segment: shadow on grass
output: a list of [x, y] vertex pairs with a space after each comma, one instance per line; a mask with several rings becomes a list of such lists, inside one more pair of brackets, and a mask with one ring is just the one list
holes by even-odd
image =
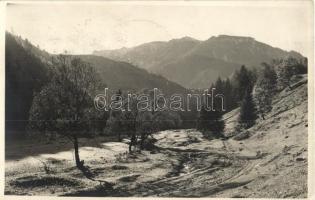
[[77, 180], [68, 178], [59, 177], [55, 176], [44, 176], [40, 177], [36, 176], [25, 176], [27, 177], [22, 177], [18, 178], [14, 181], [9, 184], [16, 187], [29, 188], [38, 187], [57, 186], [63, 186], [63, 187], [67, 186], [72, 187], [81, 185], [79, 184], [81, 183]]
[[100, 184], [96, 186], [95, 187], [68, 193], [62, 195], [60, 196], [65, 196], [84, 197], [127, 197], [131, 194], [126, 191], [124, 191], [117, 189], [115, 189], [112, 184], [105, 181], [101, 181], [97, 180], [95, 181], [99, 181]]
[[[42, 154], [54, 154], [65, 151], [73, 151], [73, 144], [66, 139], [62, 138], [58, 138], [54, 140], [46, 140], [38, 138], [39, 137], [33, 138], [20, 138], [14, 137], [16, 138], [6, 138], [5, 143], [5, 161], [22, 159], [29, 156], [36, 156]], [[86, 147], [102, 147], [101, 143], [108, 142], [115, 142], [118, 140], [111, 136], [98, 136], [95, 138], [79, 138], [79, 148]]]

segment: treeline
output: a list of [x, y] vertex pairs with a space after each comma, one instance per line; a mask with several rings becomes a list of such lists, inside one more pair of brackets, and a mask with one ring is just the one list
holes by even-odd
[[272, 101], [275, 94], [286, 88], [291, 89], [290, 83], [297, 78], [299, 74], [307, 74], [307, 58], [299, 60], [290, 57], [286, 59], [273, 60], [270, 64], [266, 63], [262, 63], [260, 68], [251, 70], [245, 67], [244, 65], [232, 75], [231, 79], [229, 78], [223, 80], [219, 77], [215, 83], [211, 85], [210, 90], [213, 88], [219, 93], [224, 95], [225, 102], [224, 103], [225, 109], [224, 110], [220, 107], [222, 103], [217, 100], [214, 104], [214, 110], [206, 110], [204, 105], [199, 115], [197, 123], [197, 129], [203, 132], [205, 136], [218, 137], [224, 137], [224, 122], [222, 118], [223, 114], [230, 111], [235, 108], [240, 107], [240, 112], [238, 120], [238, 124], [235, 131], [240, 132], [244, 129], [248, 129], [254, 125], [257, 118], [259, 117], [263, 120], [265, 120], [266, 116], [272, 109]]

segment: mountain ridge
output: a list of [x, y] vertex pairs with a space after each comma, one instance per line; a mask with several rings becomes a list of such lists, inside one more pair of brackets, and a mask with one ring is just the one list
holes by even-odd
[[[109, 58], [105, 58], [100, 56], [87, 54], [87, 55], [81, 54], [83, 55], [77, 54], [79, 55], [70, 55], [68, 56], [78, 57], [87, 62], [97, 69], [97, 72], [101, 74], [101, 78], [107, 86], [112, 86], [112, 89], [135, 90], [140, 90], [147, 87], [151, 88], [155, 87], [166, 91], [170, 88], [175, 88], [172, 92], [168, 91], [167, 93], [179, 92], [184, 92], [187, 90], [178, 84], [168, 80], [163, 77], [159, 75], [150, 73], [143, 69], [137, 67], [127, 62], [121, 61], [116, 61]], [[47, 65], [51, 65], [51, 58], [58, 55], [52, 54], [35, 46], [30, 42], [26, 39], [23, 39], [10, 33], [7, 33], [7, 38], [10, 38], [10, 42], [14, 38], [15, 42], [32, 55], [36, 56], [40, 61]], [[120, 73], [120, 77], [116, 76], [114, 79], [112, 75], [114, 75], [118, 70]], [[123, 79], [128, 79], [128, 81], [124, 83]], [[132, 75], [137, 77], [131, 77]], [[106, 70], [107, 74], [105, 72]]]
[[[286, 51], [255, 40], [254, 38], [245, 36], [238, 36], [220, 35], [218, 36], [213, 36], [206, 40], [200, 41], [190, 37], [185, 37], [162, 42], [161, 41], [148, 43], [129, 48], [124, 48], [123, 51], [117, 50], [93, 51], [94, 55], [104, 56], [116, 60], [129, 62], [139, 67], [160, 75], [187, 88], [207, 88], [215, 81], [218, 76], [225, 78], [229, 76], [243, 64], [250, 68], [258, 68], [262, 62], [272, 62], [273, 59], [280, 59], [290, 57], [300, 59], [304, 58], [301, 54], [295, 51]], [[200, 73], [204, 73], [203, 77]], [[187, 78], [187, 74], [191, 75]]]

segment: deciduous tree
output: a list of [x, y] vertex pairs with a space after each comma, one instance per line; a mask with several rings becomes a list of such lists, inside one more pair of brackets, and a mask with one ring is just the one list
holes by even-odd
[[72, 142], [74, 146], [76, 167], [82, 168], [83, 164], [79, 156], [79, 145], [78, 138], [90, 136], [94, 134], [92, 120], [95, 120], [97, 113], [94, 109], [93, 98], [96, 93], [99, 83], [96, 73], [92, 67], [78, 58], [73, 58], [63, 55], [59, 55], [54, 61], [53, 76], [51, 82], [46, 86], [35, 96], [30, 113], [30, 128], [51, 133], [57, 133], [66, 137]]

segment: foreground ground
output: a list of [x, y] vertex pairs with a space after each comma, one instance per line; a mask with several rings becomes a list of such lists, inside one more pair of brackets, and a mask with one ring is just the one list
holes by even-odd
[[[262, 197], [301, 198], [307, 196], [307, 97], [306, 82], [302, 82], [291, 90], [282, 91], [275, 99], [272, 112], [263, 120], [257, 120], [257, 124], [249, 130], [247, 135], [240, 140], [236, 140], [232, 137], [227, 140], [214, 139], [208, 140], [195, 130], [171, 130], [158, 133], [153, 136], [158, 140], [155, 144], [158, 148], [153, 150], [135, 154], [127, 154], [128, 147], [126, 143], [109, 142], [102, 138], [81, 140], [80, 156], [89, 168], [89, 174], [84, 174], [73, 166], [73, 152], [71, 148], [65, 149], [66, 141], [49, 143], [39, 142], [25, 142], [18, 144], [6, 145], [5, 194], [24, 195], [109, 196], [151, 196], [174, 197]], [[238, 111], [236, 110], [225, 115], [227, 135], [236, 135], [233, 132]]]

